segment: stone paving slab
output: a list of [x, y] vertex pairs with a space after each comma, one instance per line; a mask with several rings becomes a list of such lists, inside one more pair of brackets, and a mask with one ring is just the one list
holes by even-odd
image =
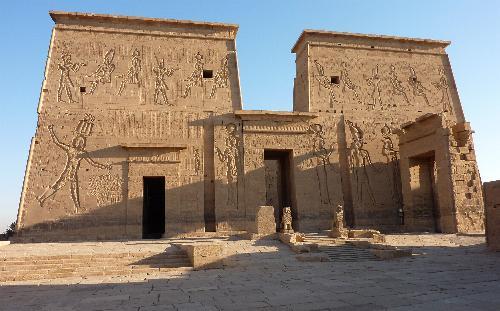
[[234, 310], [455, 310], [497, 310], [500, 305], [500, 253], [487, 252], [482, 237], [464, 237], [452, 235], [402, 235], [388, 237], [391, 242], [401, 247], [413, 247], [417, 256], [387, 261], [333, 262], [299, 262], [289, 248], [276, 241], [224, 241], [225, 262], [232, 263], [223, 269], [200, 271], [175, 271], [146, 275], [88, 277], [26, 282], [13, 282], [0, 284], [0, 310]]

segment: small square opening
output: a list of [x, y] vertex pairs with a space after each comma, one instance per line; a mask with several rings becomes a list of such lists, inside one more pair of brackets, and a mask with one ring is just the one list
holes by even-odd
[[333, 84], [340, 84], [340, 77], [338, 76], [331, 76], [330, 83]]
[[85, 93], [86, 91], [86, 87], [84, 86], [80, 86], [80, 93]]
[[207, 79], [209, 78], [213, 78], [213, 71], [211, 70], [203, 70], [203, 78]]

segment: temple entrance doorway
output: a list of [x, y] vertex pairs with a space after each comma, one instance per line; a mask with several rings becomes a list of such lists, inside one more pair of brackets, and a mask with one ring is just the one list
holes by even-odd
[[413, 212], [414, 222], [419, 229], [424, 231], [441, 232], [440, 221], [440, 213], [438, 201], [438, 195], [436, 191], [436, 166], [434, 152], [430, 152], [419, 156], [413, 157], [409, 159], [412, 197], [413, 197]]
[[281, 223], [282, 211], [284, 207], [292, 207], [292, 216], [296, 217], [291, 200], [291, 170], [290, 163], [291, 151], [287, 150], [265, 150], [264, 153], [265, 173], [266, 193], [266, 205], [274, 207], [274, 211], [276, 222], [276, 229], [278, 232], [281, 228]]
[[143, 177], [143, 236], [144, 239], [158, 239], [162, 237], [165, 231], [165, 177], [161, 176], [162, 177]]

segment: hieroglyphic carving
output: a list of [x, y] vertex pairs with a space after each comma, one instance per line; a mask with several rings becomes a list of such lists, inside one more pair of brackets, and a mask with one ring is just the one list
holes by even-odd
[[73, 63], [71, 59], [71, 55], [64, 46], [61, 56], [61, 62], [57, 64], [60, 72], [59, 82], [57, 92], [57, 102], [64, 102], [63, 97], [63, 91], [68, 99], [69, 103], [73, 103], [77, 102], [73, 99], [72, 91], [71, 89], [74, 85], [70, 75], [70, 71], [78, 72], [81, 67], [86, 65], [86, 63]]
[[331, 83], [331, 81], [330, 77], [326, 76], [325, 75], [323, 66], [316, 60], [314, 60], [315, 65], [318, 72], [318, 74], [314, 76], [321, 86], [328, 90], [329, 94], [330, 107], [333, 108], [333, 104], [338, 102], [335, 95], [334, 89], [340, 87], [339, 84], [335, 84]]
[[192, 139], [193, 138], [201, 138], [202, 134], [202, 126], [189, 124], [201, 118], [202, 113], [187, 113], [180, 111], [164, 111], [158, 110], [136, 111], [131, 111], [127, 109], [114, 109], [108, 111], [104, 119], [102, 119], [107, 121], [98, 123], [99, 134], [113, 137], [130, 138], [166, 138], [174, 136], [180, 138]]
[[217, 89], [222, 88], [227, 88], [228, 86], [229, 71], [228, 68], [229, 54], [227, 54], [221, 61], [221, 66], [219, 70], [215, 73], [214, 78], [213, 84], [211, 89], [210, 98], [212, 98], [215, 96]]
[[443, 67], [441, 67], [437, 70], [440, 76], [440, 80], [438, 82], [434, 82], [433, 84], [437, 89], [441, 91], [442, 95], [440, 101], [440, 102], [443, 106], [442, 107], [443, 111], [448, 112], [453, 112], [452, 105], [451, 107], [450, 100], [448, 90], [449, 87], [448, 84], [445, 71]]
[[397, 75], [395, 66], [394, 65], [390, 65], [390, 70], [389, 74], [390, 78], [390, 82], [392, 89], [392, 94], [395, 95], [400, 95], [404, 98], [406, 103], [410, 105], [410, 102], [406, 93], [406, 88], [403, 86], [402, 81], [400, 81]]
[[54, 132], [53, 125], [49, 125], [48, 128], [51, 138], [55, 145], [65, 151], [67, 158], [64, 170], [54, 184], [53, 184], [42, 193], [37, 199], [42, 207], [47, 199], [55, 195], [58, 190], [59, 190], [69, 182], [70, 186], [71, 197], [75, 208], [74, 212], [77, 213], [81, 210], [79, 196], [78, 172], [79, 170], [81, 161], [84, 160], [91, 165], [101, 169], [111, 169], [111, 165], [104, 165], [93, 160], [88, 154], [85, 148], [87, 139], [92, 133], [94, 125], [94, 117], [87, 113], [84, 118], [78, 124], [75, 130], [75, 135], [72, 140], [70, 145], [65, 144], [60, 141], [59, 140]]
[[89, 194], [96, 197], [98, 207], [103, 207], [112, 205], [121, 202], [122, 198], [122, 179], [117, 175], [112, 175], [110, 173], [91, 177], [89, 180]]
[[402, 207], [402, 197], [401, 180], [399, 164], [399, 152], [395, 148], [391, 138], [392, 130], [386, 123], [381, 130], [383, 146], [382, 149], [382, 153], [386, 158], [386, 164], [390, 165], [391, 171], [391, 181], [393, 190], [392, 193], [392, 197], [395, 204], [398, 209]]
[[342, 62], [341, 65], [341, 71], [340, 80], [343, 85], [342, 88], [342, 92], [346, 92], [346, 88], [351, 91], [352, 91], [355, 97], [359, 104], [363, 104], [362, 103], [358, 92], [359, 86], [353, 83], [349, 76], [348, 64], [346, 62]]
[[203, 55], [201, 55], [199, 51], [195, 56], [195, 60], [194, 69], [189, 77], [185, 80], [187, 83], [185, 87], [184, 93], [182, 97], [186, 98], [187, 97], [191, 94], [191, 88], [194, 86], [203, 86], [203, 78], [204, 60]]
[[106, 84], [111, 83], [111, 75], [115, 69], [115, 65], [113, 63], [115, 53], [115, 49], [111, 49], [106, 52], [103, 58], [102, 62], [95, 71], [90, 75], [86, 77], [91, 77], [89, 90], [84, 94], [94, 94], [99, 84]]
[[428, 91], [423, 85], [421, 81], [418, 78], [416, 72], [414, 68], [410, 66], [409, 68], [410, 70], [410, 75], [408, 79], [408, 84], [412, 87], [413, 93], [415, 96], [419, 97], [423, 97], [424, 100], [427, 105], [430, 106], [427, 96], [425, 92], [426, 91]]
[[349, 128], [351, 133], [352, 141], [349, 150], [349, 157], [351, 170], [354, 177], [354, 181], [357, 195], [356, 199], [362, 204], [364, 203], [365, 193], [368, 195], [368, 200], [373, 207], [376, 203], [376, 202], [370, 182], [370, 180], [367, 169], [367, 165], [372, 166], [371, 158], [368, 151], [362, 147], [365, 145], [364, 138], [364, 134], [359, 126], [348, 120], [345, 121]]
[[[164, 78], [172, 76], [175, 71], [180, 68], [166, 68], [163, 57], [160, 61], [156, 58], [157, 66], [152, 68], [152, 70], [155, 75], [155, 84], [154, 101], [153, 99], [154, 104], [162, 105], [162, 100], [163, 98], [163, 103], [172, 106], [172, 105], [168, 100], [166, 92], [168, 89]], [[160, 96], [161, 95], [161, 100]]]
[[225, 147], [222, 151], [217, 147], [215, 147], [215, 151], [220, 161], [223, 162], [226, 167], [226, 176], [228, 184], [227, 191], [227, 203], [228, 205], [236, 203], [236, 207], [238, 207], [238, 195], [237, 191], [238, 187], [237, 185], [238, 179], [238, 170], [240, 162], [239, 147], [237, 132], [237, 126], [233, 123], [228, 123], [225, 128], [226, 134], [225, 143]]
[[375, 68], [372, 69], [372, 74], [370, 78], [366, 79], [368, 86], [372, 86], [372, 90], [370, 95], [372, 100], [372, 103], [367, 105], [372, 109], [374, 109], [377, 104], [381, 106], [382, 106], [381, 91], [380, 86], [381, 78], [379, 74], [379, 65], [377, 64]]
[[139, 77], [141, 69], [141, 62], [140, 53], [138, 49], [135, 49], [132, 55], [131, 63], [129, 69], [128, 69], [126, 74], [121, 76], [116, 76], [122, 78], [123, 78], [117, 95], [121, 95], [126, 86], [126, 84], [134, 84], [139, 86], [140, 88], [141, 84], [140, 77]]
[[[312, 144], [312, 149], [315, 156], [321, 164], [316, 166], [316, 170], [317, 178], [319, 183], [319, 187], [321, 202], [328, 204], [332, 203], [331, 202], [330, 193], [328, 181], [328, 173], [327, 169], [330, 165], [330, 157], [334, 150], [333, 144], [327, 149], [322, 125], [318, 124], [310, 124], [310, 132], [313, 136], [311, 140]], [[324, 181], [324, 186], [323, 183], [323, 179]]]
[[291, 208], [289, 207], [284, 207], [283, 210], [282, 215], [282, 219], [281, 223], [282, 227], [281, 228], [281, 232], [288, 233], [293, 233], [294, 231], [292, 225], [292, 215]]
[[134, 152], [133, 154], [128, 157], [128, 162], [134, 162], [155, 163], [180, 163], [180, 157], [179, 152], [159, 152], [153, 148], [146, 148], [139, 151]]
[[305, 134], [310, 132], [309, 127], [305, 124], [285, 124], [278, 123], [274, 124], [268, 124], [264, 125], [256, 124], [243, 124], [243, 131], [247, 133], [283, 133], [287, 134], [291, 133], [296, 134]]
[[195, 175], [200, 175], [201, 171], [201, 161], [200, 152], [198, 148], [194, 149], [193, 159], [194, 161], [194, 171]]

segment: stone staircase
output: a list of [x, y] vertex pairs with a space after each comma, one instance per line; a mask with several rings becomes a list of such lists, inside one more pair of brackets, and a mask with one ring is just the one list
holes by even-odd
[[51, 279], [71, 277], [104, 276], [102, 275], [128, 275], [141, 273], [150, 274], [169, 271], [175, 269], [183, 269], [187, 270], [192, 269], [186, 253], [180, 249], [170, 248], [165, 252], [143, 252], [78, 254], [52, 255], [40, 256], [42, 255], [32, 255], [21, 257], [10, 257], [0, 258], [0, 282], [32, 280]]
[[305, 243], [314, 243], [318, 245], [318, 251], [328, 254], [327, 255], [331, 262], [349, 262], [372, 261], [381, 260], [376, 256], [368, 249], [360, 248], [350, 244], [349, 240], [345, 240], [328, 237], [327, 235], [311, 234], [305, 234]]

